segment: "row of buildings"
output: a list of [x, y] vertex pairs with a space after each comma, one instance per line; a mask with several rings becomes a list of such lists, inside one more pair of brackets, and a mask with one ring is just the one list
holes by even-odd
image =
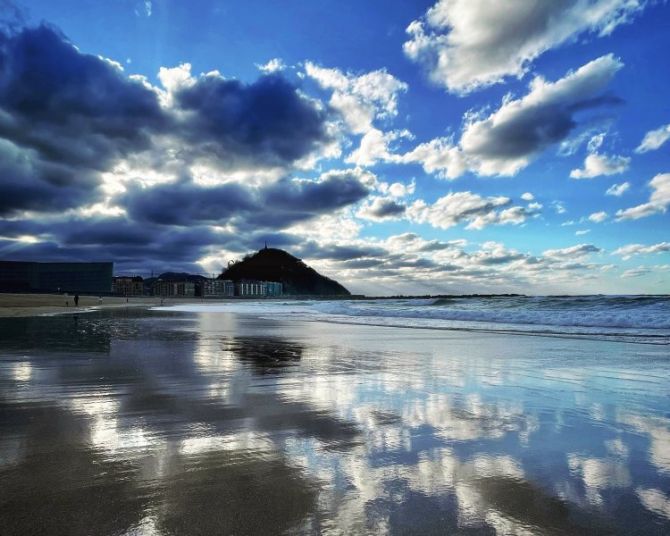
[[236, 281], [181, 274], [172, 277], [144, 279], [138, 276], [113, 277], [113, 262], [105, 262], [75, 263], [77, 262], [47, 263], [12, 261], [0, 261], [0, 292], [29, 293], [80, 293], [104, 295], [136, 296], [151, 295], [165, 297], [202, 297], [206, 298], [227, 297], [268, 297], [283, 296], [283, 285], [277, 282], [248, 280]]
[[283, 296], [283, 284], [278, 282], [246, 280], [240, 281], [224, 280], [212, 278], [197, 278], [193, 280], [171, 280], [158, 279], [146, 282], [140, 277], [121, 277], [113, 277], [112, 286], [112, 293], [117, 295], [130, 296], [150, 295], [164, 297], [201, 297], [205, 298], [228, 297], [270, 297]]

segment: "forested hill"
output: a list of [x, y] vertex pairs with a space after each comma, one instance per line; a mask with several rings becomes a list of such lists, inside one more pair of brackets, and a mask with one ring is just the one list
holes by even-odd
[[243, 280], [256, 280], [282, 282], [284, 289], [284, 294], [299, 295], [350, 295], [349, 291], [339, 283], [318, 273], [318, 272], [284, 250], [272, 248], [266, 248], [248, 256], [241, 261], [232, 264], [220, 275], [218, 279]]

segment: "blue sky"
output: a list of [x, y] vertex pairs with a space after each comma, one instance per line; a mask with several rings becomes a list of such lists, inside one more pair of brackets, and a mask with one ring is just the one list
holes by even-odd
[[461, 292], [590, 293], [667, 293], [670, 289], [670, 102], [667, 97], [670, 7], [663, 1], [625, 0], [519, 1], [511, 5], [483, 0], [320, 2], [117, 1], [4, 2], [0, 65], [0, 150], [6, 163], [0, 189], [0, 257], [8, 259], [113, 259], [120, 274], [179, 269], [215, 273], [230, 260], [269, 243], [290, 251], [355, 291], [373, 294]]

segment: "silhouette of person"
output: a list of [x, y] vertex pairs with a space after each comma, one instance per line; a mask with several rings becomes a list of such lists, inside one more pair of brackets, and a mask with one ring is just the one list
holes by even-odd
[[79, 295], [77, 294], [75, 294], [74, 301], [75, 307], [78, 307], [79, 299]]

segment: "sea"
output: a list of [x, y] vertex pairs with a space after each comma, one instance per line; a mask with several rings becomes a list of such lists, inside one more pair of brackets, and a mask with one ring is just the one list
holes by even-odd
[[[527, 335], [562, 337], [577, 337], [665, 345], [670, 344], [670, 296], [609, 296], [596, 295], [592, 296], [463, 296], [428, 298], [339, 300], [333, 301], [241, 301], [218, 306], [207, 304], [206, 311], [232, 311], [268, 317], [280, 316], [297, 320], [410, 328], [492, 332]], [[173, 310], [188, 311], [202, 310], [200, 305], [173, 306]]]

